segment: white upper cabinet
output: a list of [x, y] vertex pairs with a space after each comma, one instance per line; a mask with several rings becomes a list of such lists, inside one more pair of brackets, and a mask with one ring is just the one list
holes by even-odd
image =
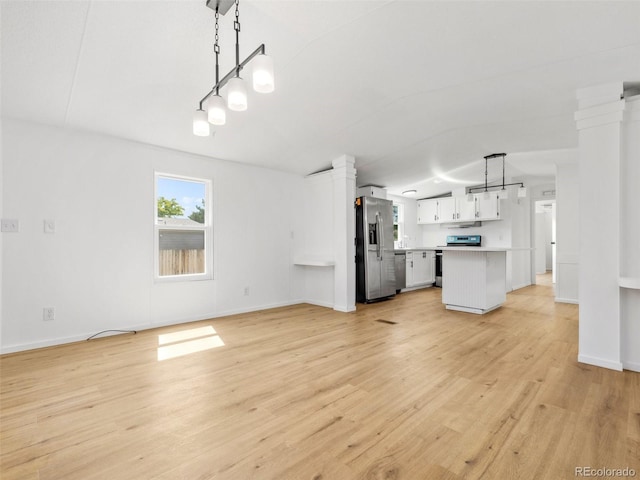
[[476, 202], [475, 195], [471, 201], [465, 195], [460, 197], [456, 197], [457, 209], [457, 216], [456, 220], [463, 222], [476, 221]]
[[473, 195], [473, 200], [469, 201], [468, 196], [444, 197], [443, 198], [420, 200], [417, 203], [417, 208], [418, 224], [435, 224], [465, 222], [480, 220], [496, 220], [500, 219], [500, 202], [497, 192], [489, 192], [488, 197], [483, 193]]
[[457, 206], [456, 208], [457, 201], [457, 197], [447, 197], [439, 199], [438, 198], [439, 212], [440, 223], [452, 222], [456, 221], [457, 211]]
[[439, 223], [439, 199], [432, 199], [428, 200], [419, 200], [417, 203], [417, 208], [418, 224], [430, 224]]
[[495, 220], [500, 219], [500, 202], [497, 192], [489, 192], [487, 196], [485, 193], [476, 194], [476, 212], [477, 220]]

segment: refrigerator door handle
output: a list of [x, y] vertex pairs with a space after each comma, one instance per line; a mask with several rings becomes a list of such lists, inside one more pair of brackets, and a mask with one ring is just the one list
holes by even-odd
[[384, 252], [384, 237], [383, 222], [383, 218], [381, 215], [377, 214], [378, 224], [378, 248], [379, 256], [380, 260], [382, 260]]
[[381, 247], [382, 239], [382, 226], [381, 222], [380, 213], [376, 213], [376, 230], [377, 228], [376, 237], [376, 258], [379, 260], [383, 259], [382, 258], [382, 252], [380, 248]]

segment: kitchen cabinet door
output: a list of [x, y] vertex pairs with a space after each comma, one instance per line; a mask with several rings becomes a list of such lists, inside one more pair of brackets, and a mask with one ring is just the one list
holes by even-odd
[[444, 223], [455, 222], [457, 214], [456, 207], [456, 197], [446, 197], [444, 198], [438, 199], [439, 205], [439, 218], [438, 223]]
[[438, 223], [439, 215], [439, 207], [438, 200], [421, 200], [417, 202], [417, 206], [418, 224], [433, 224]]
[[435, 282], [435, 279], [433, 274], [434, 266], [433, 264], [435, 257], [431, 255], [435, 255], [435, 252], [427, 251], [415, 251], [413, 254], [413, 285], [423, 285]]
[[407, 252], [406, 253], [406, 287], [412, 287], [413, 285], [413, 254], [414, 252], [409, 251]]
[[490, 192], [488, 196], [482, 193], [476, 195], [476, 200], [477, 220], [493, 220], [500, 219], [500, 213], [499, 209], [500, 205], [498, 194], [494, 192]]
[[461, 196], [456, 198], [457, 204], [457, 221], [476, 221], [476, 200], [475, 195], [471, 201], [468, 200], [467, 196]]

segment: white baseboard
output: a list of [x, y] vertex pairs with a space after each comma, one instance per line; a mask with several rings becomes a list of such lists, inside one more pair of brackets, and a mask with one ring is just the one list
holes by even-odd
[[334, 309], [334, 305], [332, 302], [318, 301], [308, 299], [304, 299], [302, 303], [305, 303], [318, 306]]
[[634, 362], [624, 361], [623, 364], [623, 369], [628, 370], [636, 372], [640, 372], [640, 363], [638, 362]]
[[578, 300], [576, 299], [574, 299], [557, 297], [555, 298], [555, 302], [559, 303], [578, 304], [579, 304]]
[[356, 307], [355, 305], [349, 306], [339, 306], [337, 305], [332, 308], [336, 311], [347, 313], [351, 312], [356, 311]]
[[[151, 323], [137, 325], [119, 326], [104, 328], [105, 331], [110, 330], [141, 331], [150, 329], [195, 322], [233, 315], [271, 309], [305, 303], [302, 299], [293, 301], [281, 302], [240, 309], [233, 309], [215, 313], [199, 315], [186, 318], [180, 318]], [[98, 332], [95, 331], [69, 337], [64, 337], [0, 347], [0, 354], [6, 354], [73, 343], [87, 340], [91, 336]], [[118, 334], [114, 332], [103, 334], [103, 336], [108, 336]], [[333, 304], [328, 306], [333, 309]]]
[[513, 291], [533, 285], [529, 282], [529, 283], [525, 283], [513, 286], [512, 287], [512, 291]]
[[613, 370], [622, 371], [623, 369], [623, 363], [609, 360], [580, 354], [578, 357], [579, 362]]
[[[89, 334], [58, 338], [28, 343], [5, 346], [0, 349], [0, 354], [6, 354], [19, 352], [23, 351], [43, 348], [87, 340], [88, 337], [92, 335], [90, 332]], [[127, 328], [127, 330], [137, 330], [134, 328]]]

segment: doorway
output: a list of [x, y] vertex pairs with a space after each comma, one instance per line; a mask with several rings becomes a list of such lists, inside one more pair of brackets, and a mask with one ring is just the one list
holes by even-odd
[[550, 272], [552, 281], [555, 286], [556, 280], [556, 271], [555, 267], [556, 259], [556, 203], [555, 199], [535, 201], [535, 210], [534, 229], [535, 233], [534, 246], [534, 269], [536, 275], [543, 275]]

